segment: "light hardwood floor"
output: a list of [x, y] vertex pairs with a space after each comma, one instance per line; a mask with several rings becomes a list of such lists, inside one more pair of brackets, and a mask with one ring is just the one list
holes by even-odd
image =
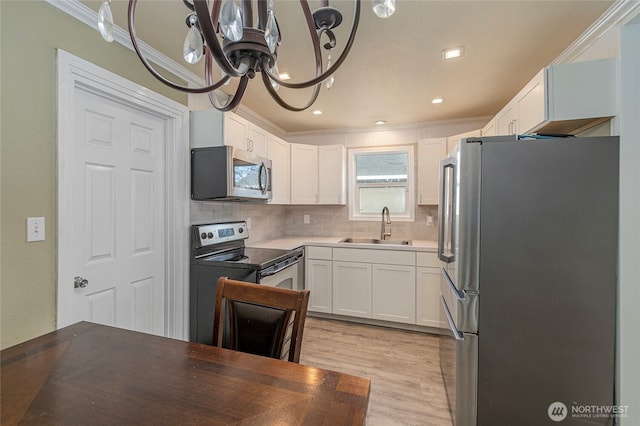
[[451, 421], [439, 365], [438, 338], [434, 335], [318, 318], [308, 316], [306, 320], [300, 363], [371, 378], [371, 390], [366, 425], [375, 426], [408, 425], [418, 425], [451, 426]]

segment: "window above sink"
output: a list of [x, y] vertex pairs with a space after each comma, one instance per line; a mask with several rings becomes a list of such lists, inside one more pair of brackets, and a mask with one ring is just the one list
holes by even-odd
[[349, 220], [379, 221], [382, 208], [388, 205], [392, 221], [414, 221], [414, 168], [414, 146], [395, 146], [391, 147], [359, 148], [349, 150], [349, 159], [350, 163], [349, 172], [350, 193], [349, 202]]

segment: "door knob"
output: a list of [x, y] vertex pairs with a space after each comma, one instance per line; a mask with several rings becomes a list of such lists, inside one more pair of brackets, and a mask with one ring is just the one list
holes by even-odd
[[88, 283], [88, 280], [82, 277], [78, 276], [77, 275], [74, 279], [74, 288], [83, 288], [87, 287]]

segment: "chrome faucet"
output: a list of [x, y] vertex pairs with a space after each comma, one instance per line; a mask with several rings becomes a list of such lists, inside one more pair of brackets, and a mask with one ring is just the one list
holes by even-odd
[[[382, 210], [381, 232], [380, 237], [381, 240], [385, 240], [386, 237], [391, 236], [391, 232], [386, 232], [386, 229], [385, 224], [391, 224], [389, 209], [386, 205]], [[386, 222], [385, 219], [385, 211], [386, 213]]]

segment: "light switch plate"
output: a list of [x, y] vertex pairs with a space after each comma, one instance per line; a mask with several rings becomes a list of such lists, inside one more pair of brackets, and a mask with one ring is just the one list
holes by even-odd
[[27, 242], [45, 241], [45, 217], [28, 217], [27, 220]]
[[310, 215], [306, 214], [303, 216], [303, 220], [304, 224], [310, 224]]

